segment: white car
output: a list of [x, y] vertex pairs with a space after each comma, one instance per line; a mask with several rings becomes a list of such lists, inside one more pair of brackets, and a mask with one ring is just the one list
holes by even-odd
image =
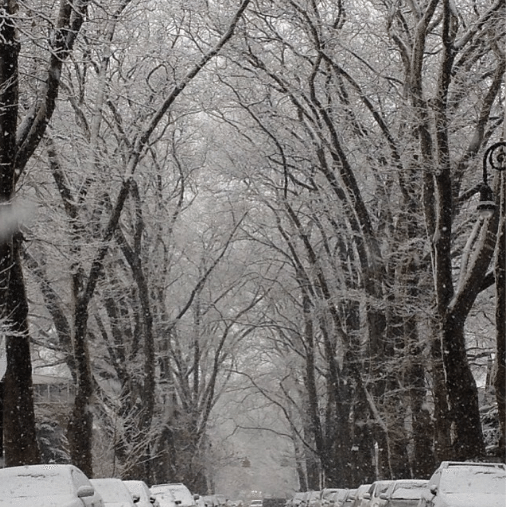
[[[155, 485], [151, 487], [151, 491], [158, 499], [161, 494], [166, 492], [170, 492], [173, 496], [177, 507], [196, 507], [196, 501], [194, 497], [185, 485], [181, 483], [171, 483], [167, 484], [163, 484]], [[163, 504], [160, 502], [161, 506]]]
[[150, 490], [145, 482], [141, 480], [124, 480], [123, 482], [129, 490], [133, 497], [136, 507], [160, 507], [159, 503], [155, 497], [151, 494]]
[[31, 465], [0, 469], [0, 507], [105, 507], [102, 498], [95, 490], [87, 476], [79, 469], [73, 465], [55, 464]]
[[426, 488], [422, 492], [418, 507], [504, 507], [506, 500], [506, 465], [501, 463], [444, 462], [443, 462], [430, 478]]
[[90, 481], [97, 491], [99, 492], [103, 499], [105, 507], [135, 507], [132, 495], [122, 480], [115, 478], [97, 478]]
[[364, 502], [364, 495], [368, 492], [370, 487], [371, 487], [371, 484], [361, 484], [357, 489], [355, 493], [353, 502], [350, 507], [362, 507], [362, 503]]
[[404, 479], [396, 480], [391, 484], [386, 492], [381, 494], [379, 497], [386, 500], [385, 507], [417, 507], [419, 501], [423, 490], [427, 486], [428, 480]]
[[363, 501], [367, 507], [382, 507], [386, 504], [386, 500], [380, 497], [385, 493], [389, 487], [394, 481], [392, 480], [379, 480], [372, 483], [367, 493], [363, 497]]
[[167, 488], [161, 487], [158, 485], [150, 487], [151, 496], [155, 497], [158, 502], [160, 507], [180, 507], [176, 504], [176, 500], [172, 492]]

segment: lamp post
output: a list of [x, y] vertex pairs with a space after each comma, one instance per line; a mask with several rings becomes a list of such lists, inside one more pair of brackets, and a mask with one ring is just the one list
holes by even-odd
[[498, 457], [502, 462], [506, 457], [506, 342], [506, 142], [501, 141], [490, 146], [486, 151], [483, 158], [483, 180], [480, 190], [480, 202], [477, 207], [481, 216], [489, 217], [494, 214], [496, 206], [493, 193], [487, 181], [488, 176], [487, 172], [489, 165], [492, 169], [503, 172], [499, 187], [503, 190], [500, 200], [500, 214], [499, 228], [497, 234], [497, 253], [495, 267], [496, 303], [496, 327], [497, 347], [494, 384], [501, 429], [501, 438], [498, 450]]
[[494, 201], [494, 197], [493, 192], [488, 183], [488, 166], [496, 170], [501, 171], [506, 170], [506, 142], [498, 142], [489, 147], [486, 151], [483, 158], [483, 180], [480, 187], [480, 201], [477, 207], [478, 212], [485, 218], [492, 216], [497, 206]]

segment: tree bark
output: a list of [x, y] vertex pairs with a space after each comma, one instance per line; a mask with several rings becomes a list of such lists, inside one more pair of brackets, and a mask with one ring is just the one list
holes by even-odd
[[497, 345], [495, 371], [495, 375], [493, 380], [498, 409], [501, 433], [498, 452], [498, 456], [502, 462], [506, 462], [506, 170], [501, 173], [501, 220], [498, 234], [497, 249], [498, 247], [495, 267], [496, 289], [496, 333]]
[[443, 331], [443, 361], [446, 377], [446, 387], [454, 435], [452, 441], [452, 459], [463, 460], [482, 458], [485, 453], [483, 435], [479, 411], [477, 386], [469, 366], [466, 352], [464, 330], [464, 320], [457, 322], [446, 322]]
[[4, 393], [3, 406], [3, 446], [5, 453], [5, 462], [7, 466], [36, 463], [40, 460], [35, 431], [35, 418], [34, 414], [28, 322], [28, 307], [21, 265], [20, 254], [22, 236], [17, 232], [12, 205], [15, 190], [17, 149], [16, 140], [18, 105], [18, 61], [19, 49], [14, 18], [17, 10], [16, 1], [3, 2], [0, 12], [0, 217], [2, 230], [0, 230], [0, 317], [5, 327], [7, 368], [3, 382]]
[[5, 466], [13, 466], [35, 464], [40, 462], [40, 454], [36, 438], [33, 399], [32, 372], [30, 350], [28, 324], [28, 306], [20, 260], [21, 234], [16, 234], [13, 243], [13, 263], [10, 270], [8, 310], [11, 324], [10, 331], [6, 338], [7, 368], [4, 380], [4, 432]]

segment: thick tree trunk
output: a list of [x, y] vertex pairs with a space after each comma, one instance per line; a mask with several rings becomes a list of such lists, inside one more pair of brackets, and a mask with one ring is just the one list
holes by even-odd
[[7, 368], [3, 383], [4, 392], [3, 409], [3, 447], [7, 466], [35, 463], [39, 458], [35, 432], [29, 339], [27, 318], [28, 308], [19, 254], [21, 235], [13, 236], [13, 212], [11, 206], [15, 188], [16, 131], [18, 118], [18, 62], [19, 46], [14, 19], [17, 6], [15, 2], [3, 2], [0, 14], [0, 314], [6, 337]]
[[466, 352], [464, 330], [464, 319], [458, 322], [446, 322], [443, 332], [443, 360], [453, 433], [452, 444], [453, 454], [452, 459], [463, 460], [482, 458], [485, 453], [483, 436], [480, 418], [477, 387], [468, 362]]
[[495, 268], [496, 286], [496, 329], [497, 347], [494, 384], [500, 423], [501, 434], [498, 457], [504, 462], [506, 461], [506, 171], [503, 171], [502, 176], [501, 223], [498, 235], [498, 251]]
[[40, 456], [36, 438], [33, 399], [32, 372], [28, 328], [28, 306], [20, 260], [21, 237], [18, 233], [13, 242], [13, 262], [10, 269], [9, 292], [9, 298], [6, 304], [9, 310], [9, 320], [10, 328], [6, 340], [7, 368], [4, 380], [4, 421], [3, 426], [4, 432], [5, 466], [13, 466], [40, 463]]

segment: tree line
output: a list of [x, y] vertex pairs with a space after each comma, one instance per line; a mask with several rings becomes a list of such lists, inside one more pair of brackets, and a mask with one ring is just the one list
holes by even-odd
[[[359, 2], [267, 1], [168, 3], [123, 0], [106, 4], [63, 0], [57, 5], [5, 1], [1, 11], [0, 127], [3, 228], [0, 247], [2, 319], [8, 365], [4, 380], [4, 448], [7, 465], [39, 462], [32, 393], [30, 347], [66, 365], [76, 386], [76, 398], [65, 427], [71, 460], [92, 476], [95, 428], [99, 425], [123, 476], [144, 478], [149, 482], [181, 480], [202, 493], [209, 483], [211, 444], [207, 430], [217, 401], [226, 388], [240, 381], [242, 394], [258, 393], [281, 414], [302, 488], [319, 489], [320, 483], [350, 487], [380, 477], [426, 477], [439, 460], [482, 458], [491, 452], [504, 460], [504, 279], [505, 175], [498, 170], [490, 175], [499, 210], [489, 219], [475, 214], [480, 191], [482, 155], [504, 127], [504, 1], [465, 2], [455, 6], [450, 0]], [[497, 408], [501, 439], [490, 452], [483, 431], [483, 407], [475, 378], [480, 354], [494, 360], [485, 398]], [[22, 201], [31, 201], [38, 212], [24, 225], [16, 221]], [[481, 327], [479, 311], [497, 320]]]

